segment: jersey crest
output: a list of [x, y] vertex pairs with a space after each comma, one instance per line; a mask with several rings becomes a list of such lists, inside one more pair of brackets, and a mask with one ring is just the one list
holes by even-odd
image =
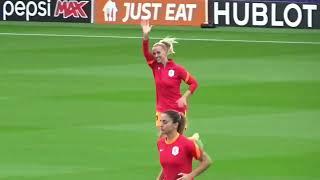
[[171, 70], [168, 71], [168, 75], [169, 77], [173, 77], [175, 73], [175, 71], [171, 69]]
[[179, 147], [178, 146], [174, 146], [172, 149], [172, 155], [177, 156], [179, 153]]

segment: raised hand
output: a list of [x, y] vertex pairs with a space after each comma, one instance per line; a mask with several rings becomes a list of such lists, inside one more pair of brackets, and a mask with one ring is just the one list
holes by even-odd
[[144, 38], [148, 38], [148, 36], [153, 26], [149, 24], [149, 20], [141, 20], [141, 23], [140, 23], [142, 30]]

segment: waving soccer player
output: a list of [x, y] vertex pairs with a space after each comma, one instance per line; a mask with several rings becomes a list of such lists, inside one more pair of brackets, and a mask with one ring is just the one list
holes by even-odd
[[[182, 66], [176, 63], [173, 59], [169, 59], [167, 56], [174, 53], [174, 49], [173, 44], [177, 43], [174, 38], [165, 38], [154, 44], [150, 53], [149, 48], [149, 34], [152, 28], [148, 20], [141, 21], [141, 25], [143, 33], [143, 52], [148, 65], [152, 70], [155, 82], [156, 88], [156, 126], [159, 128], [160, 123], [159, 120], [160, 113], [170, 109], [175, 110], [186, 115], [188, 107], [188, 98], [194, 93], [198, 86], [196, 79]], [[189, 88], [183, 95], [180, 91], [180, 87], [182, 81], [189, 85]]]

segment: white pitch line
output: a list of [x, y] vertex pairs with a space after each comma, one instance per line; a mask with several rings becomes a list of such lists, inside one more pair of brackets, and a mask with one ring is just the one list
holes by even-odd
[[[320, 42], [304, 41], [281, 41], [261, 40], [250, 40], [230, 39], [215, 39], [195, 38], [176, 38], [177, 40], [194, 41], [218, 42], [231, 42], [250, 43], [264, 43], [283, 44], [305, 44], [320, 45]], [[73, 37], [92, 38], [104, 38], [123, 39], [140, 39], [143, 37], [133, 36], [118, 36], [98, 35], [89, 35], [69, 34], [53, 34], [25, 33], [0, 33], [0, 35], [15, 36], [33, 36], [52, 37]], [[161, 38], [150, 38], [153, 39], [163, 39]]]
[[8, 97], [1, 97], [0, 95], [0, 100], [6, 100], [10, 98]]

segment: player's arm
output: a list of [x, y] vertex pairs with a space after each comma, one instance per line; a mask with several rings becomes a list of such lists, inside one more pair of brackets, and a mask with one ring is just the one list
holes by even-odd
[[181, 68], [180, 73], [180, 77], [182, 78], [185, 83], [189, 85], [189, 89], [185, 91], [181, 98], [177, 101], [179, 107], [182, 107], [187, 106], [187, 102], [190, 96], [195, 92], [198, 87], [198, 83], [196, 79], [187, 71], [182, 67]]
[[161, 168], [160, 172], [157, 177], [156, 180], [162, 180], [163, 179], [162, 168]]
[[152, 28], [152, 25], [150, 25], [148, 20], [142, 20], [141, 22], [141, 26], [143, 34], [143, 53], [147, 62], [150, 67], [155, 61], [152, 54], [150, 53], [149, 48], [149, 34]]
[[198, 83], [196, 79], [187, 71], [185, 70], [186, 71], [185, 74], [186, 75], [183, 75], [185, 83], [189, 85], [189, 89], [188, 90], [184, 95], [184, 96], [188, 97], [195, 92], [198, 87]]
[[176, 180], [178, 180], [191, 179], [199, 175], [205, 171], [212, 163], [212, 161], [208, 154], [205, 152], [204, 151], [198, 160], [200, 162], [198, 166], [198, 167], [195, 168], [191, 173], [187, 174], [184, 173], [180, 173], [177, 175], [182, 176]]
[[188, 174], [184, 173], [180, 173], [177, 175], [182, 176], [176, 180], [182, 180], [191, 179], [199, 175], [205, 171], [212, 163], [212, 161], [208, 154], [201, 148], [200, 148], [195, 140], [192, 140], [192, 143], [189, 143], [187, 147], [186, 145], [186, 150], [190, 152], [194, 158], [200, 162], [198, 166], [189, 173]]
[[143, 40], [149, 40], [149, 34], [152, 28], [152, 25], [150, 25], [149, 20], [141, 20], [141, 23], [140, 24], [142, 29], [143, 35]]
[[208, 154], [205, 152], [203, 152], [202, 156], [198, 159], [199, 161], [200, 162], [198, 167], [193, 170], [190, 174], [192, 177], [195, 177], [199, 175], [207, 169], [212, 163], [212, 161]]

